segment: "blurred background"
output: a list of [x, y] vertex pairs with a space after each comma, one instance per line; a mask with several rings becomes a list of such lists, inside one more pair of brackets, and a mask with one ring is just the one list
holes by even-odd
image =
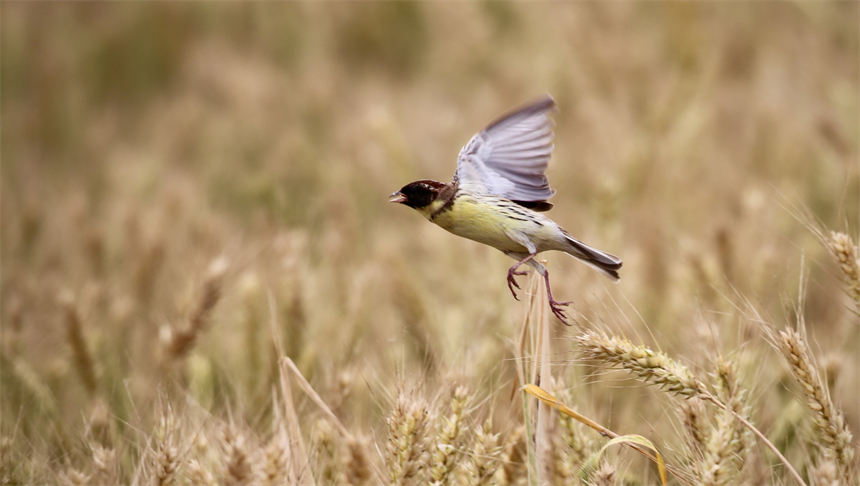
[[[0, 244], [3, 361], [2, 434], [45, 454], [50, 469], [74, 442], [97, 398], [121, 424], [145, 423], [165, 376], [164, 341], [188, 324], [215, 265], [222, 266], [217, 303], [181, 364], [181, 388], [213, 414], [228, 412], [259, 429], [272, 404], [266, 397], [277, 378], [274, 345], [280, 345], [349, 426], [377, 434], [392, 390], [406, 377], [433, 391], [450, 382], [469, 382], [502, 411], [510, 407], [512, 340], [525, 308], [508, 294], [504, 274], [512, 262], [495, 250], [450, 235], [407, 208], [386, 203], [389, 194], [415, 179], [451, 180], [459, 149], [483, 126], [507, 110], [548, 93], [557, 99], [555, 151], [548, 174], [556, 193], [552, 218], [581, 240], [625, 260], [618, 286], [564, 255], [546, 254], [557, 299], [572, 300], [577, 326], [602, 326], [645, 341], [697, 366], [705, 366], [715, 343], [728, 353], [751, 348], [774, 354], [748, 316], [752, 307], [780, 327], [794, 320], [801, 270], [808, 276], [804, 312], [816, 350], [845, 365], [833, 391], [856, 435], [860, 418], [858, 369], [857, 316], [842, 289], [838, 268], [809, 226], [858, 234], [860, 99], [859, 5], [854, 2], [305, 3], [1, 2], [0, 97], [2, 108]], [[664, 411], [651, 391], [592, 390], [581, 406], [617, 424], [656, 420]], [[773, 424], [792, 394], [768, 398], [785, 371], [777, 365], [750, 364], [755, 397]], [[555, 322], [559, 361], [573, 356], [572, 331]]]

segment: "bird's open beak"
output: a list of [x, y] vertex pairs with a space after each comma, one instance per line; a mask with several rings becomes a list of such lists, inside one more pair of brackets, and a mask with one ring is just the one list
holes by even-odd
[[408, 199], [399, 191], [398, 191], [389, 196], [389, 202], [394, 203], [402, 203], [406, 201]]

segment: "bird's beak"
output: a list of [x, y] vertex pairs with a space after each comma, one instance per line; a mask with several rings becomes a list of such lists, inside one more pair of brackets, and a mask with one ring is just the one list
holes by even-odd
[[394, 203], [402, 203], [406, 201], [408, 199], [399, 191], [398, 191], [389, 196], [389, 202]]

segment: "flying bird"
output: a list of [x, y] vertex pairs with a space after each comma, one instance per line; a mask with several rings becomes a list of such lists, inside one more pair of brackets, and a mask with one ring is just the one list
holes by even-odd
[[545, 174], [554, 147], [551, 115], [557, 107], [552, 97], [546, 94], [542, 99], [502, 116], [475, 135], [460, 151], [452, 183], [444, 183], [432, 180], [421, 180], [410, 183], [391, 195], [389, 201], [412, 207], [433, 223], [456, 235], [494, 247], [518, 262], [508, 269], [507, 284], [515, 299], [519, 300], [514, 288], [521, 289], [515, 278], [527, 273], [517, 270], [525, 263], [543, 276], [552, 313], [569, 326], [564, 307], [571, 302], [558, 302], [553, 298], [547, 269], [534, 257], [539, 253], [551, 250], [562, 251], [582, 261], [617, 282], [622, 261], [617, 257], [584, 244], [543, 214], [554, 206], [547, 200], [555, 194]]

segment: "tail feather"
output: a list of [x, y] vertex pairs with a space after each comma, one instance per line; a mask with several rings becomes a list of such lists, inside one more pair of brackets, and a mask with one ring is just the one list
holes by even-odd
[[622, 260], [615, 256], [590, 247], [579, 241], [566, 232], [564, 232], [566, 238], [569, 243], [571, 248], [568, 253], [594, 268], [613, 280], [617, 282], [620, 278], [618, 271], [622, 265]]

